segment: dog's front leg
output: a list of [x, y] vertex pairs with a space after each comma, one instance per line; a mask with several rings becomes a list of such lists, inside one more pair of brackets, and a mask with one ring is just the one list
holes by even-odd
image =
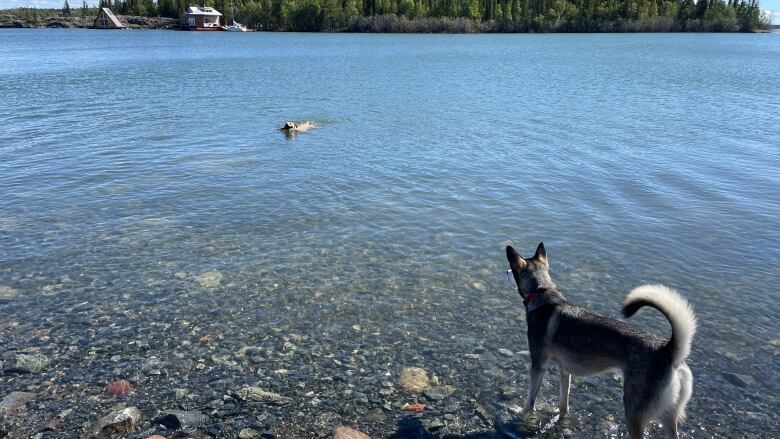
[[544, 373], [544, 368], [540, 365], [532, 365], [530, 372], [529, 391], [527, 399], [524, 408], [524, 412], [528, 413], [534, 410], [535, 400], [541, 385]]
[[571, 374], [566, 372], [562, 365], [559, 365], [560, 389], [560, 399], [559, 404], [561, 413], [567, 413], [569, 408], [569, 395], [571, 378]]

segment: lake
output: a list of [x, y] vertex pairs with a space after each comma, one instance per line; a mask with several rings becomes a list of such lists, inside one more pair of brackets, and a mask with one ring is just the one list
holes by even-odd
[[[510, 243], [528, 257], [543, 240], [550, 258], [552, 276], [569, 301], [617, 317], [624, 295], [641, 283], [663, 283], [676, 289], [693, 304], [700, 324], [688, 362], [696, 379], [683, 437], [766, 437], [780, 435], [778, 365], [780, 342], [780, 34], [386, 35], [60, 30], [2, 30], [0, 36], [0, 359], [8, 372], [0, 378], [0, 399], [12, 391], [31, 392], [27, 409], [0, 419], [0, 430], [30, 437], [51, 419], [59, 420], [49, 437], [77, 435], [117, 403], [138, 407], [144, 418], [137, 437], [152, 433], [149, 420], [177, 407], [205, 415], [200, 432], [231, 438], [246, 428], [283, 438], [328, 436], [335, 425], [350, 425], [376, 437], [625, 437], [620, 374], [573, 379], [570, 415], [557, 416], [557, 373], [547, 374], [534, 418], [518, 413], [527, 390], [528, 352], [521, 299], [506, 281], [504, 246]], [[425, 369], [436, 391], [407, 395], [396, 382], [403, 366]], [[235, 396], [243, 386], [257, 386], [291, 399], [292, 405], [248, 403]], [[668, 338], [671, 329], [662, 315], [647, 308], [631, 321]], [[46, 359], [39, 372], [19, 374], [11, 368], [18, 353]], [[276, 129], [287, 120], [312, 121], [317, 128], [288, 138]], [[104, 396], [107, 382], [127, 378], [135, 388], [127, 397]], [[414, 401], [428, 405], [421, 414], [401, 409]]]

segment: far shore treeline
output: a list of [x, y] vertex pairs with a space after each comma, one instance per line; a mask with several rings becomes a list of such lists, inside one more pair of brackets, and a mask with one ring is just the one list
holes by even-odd
[[[258, 30], [283, 31], [466, 33], [481, 32], [751, 32], [769, 28], [769, 19], [760, 9], [758, 0], [635, 0], [204, 0], [201, 4], [189, 0], [104, 0], [90, 8], [84, 0], [79, 9], [72, 9], [66, 0], [62, 10], [56, 10], [61, 15], [95, 16], [98, 6], [111, 8], [116, 14], [155, 17], [182, 18], [187, 6], [213, 6], [224, 14], [226, 19], [233, 19]], [[41, 14], [28, 8], [18, 8], [17, 14]]]

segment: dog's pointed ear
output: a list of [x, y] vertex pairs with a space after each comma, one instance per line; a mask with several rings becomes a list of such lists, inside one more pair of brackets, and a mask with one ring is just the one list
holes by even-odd
[[512, 268], [525, 266], [526, 262], [518, 252], [511, 246], [507, 246], [506, 249], [507, 258]]
[[540, 242], [536, 250], [536, 252], [533, 258], [542, 262], [549, 267], [549, 263], [546, 251], [543, 242]]

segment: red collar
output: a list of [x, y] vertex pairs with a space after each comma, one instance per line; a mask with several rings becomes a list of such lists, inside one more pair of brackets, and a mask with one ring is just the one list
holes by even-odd
[[538, 296], [548, 290], [547, 288], [541, 288], [541, 287], [533, 290], [527, 294], [523, 301], [523, 305], [527, 308], [528, 304]]

